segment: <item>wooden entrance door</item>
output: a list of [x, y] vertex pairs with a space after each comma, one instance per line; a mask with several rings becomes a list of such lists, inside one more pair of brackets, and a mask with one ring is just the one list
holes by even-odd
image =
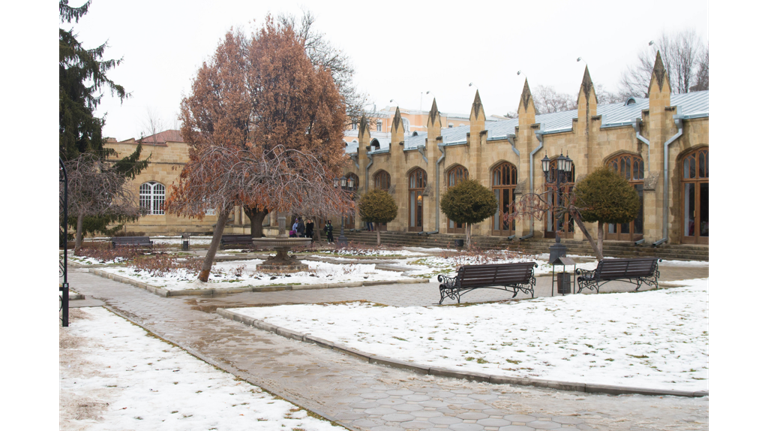
[[498, 204], [497, 212], [492, 219], [492, 235], [503, 236], [511, 236], [515, 230], [515, 219], [505, 220], [504, 215], [511, 213], [514, 209], [514, 193], [517, 182], [517, 171], [515, 166], [509, 163], [503, 163], [496, 167], [492, 172], [492, 189], [497, 200]]
[[[460, 165], [459, 165], [454, 167], [448, 172], [447, 179], [447, 188], [449, 189], [454, 186], [467, 179], [468, 179], [468, 169]], [[467, 224], [455, 222], [452, 220], [448, 219], [448, 233], [465, 233]]]
[[409, 175], [409, 226], [408, 230], [418, 232], [423, 231], [423, 194], [427, 181], [427, 173], [422, 169], [418, 168]]
[[607, 165], [630, 182], [637, 192], [640, 200], [640, 208], [637, 216], [633, 222], [621, 224], [608, 224], [605, 236], [605, 240], [636, 241], [643, 238], [643, 192], [644, 164], [643, 160], [640, 156], [631, 154], [621, 154], [608, 161]]
[[[557, 207], [563, 205], [566, 195], [570, 194], [573, 189], [574, 183], [575, 164], [572, 164], [571, 172], [565, 172], [561, 174], [560, 183], [560, 190], [557, 190], [557, 182], [555, 176], [557, 165], [556, 159], [553, 159], [550, 164], [550, 169], [546, 185], [548, 203]], [[574, 221], [567, 213], [561, 214], [557, 214], [550, 210], [547, 214], [547, 220], [545, 234], [545, 238], [556, 238], [556, 231], [559, 231], [560, 238], [573, 238], [574, 228]]]
[[682, 171], [681, 179], [682, 227], [682, 243], [693, 244], [709, 244], [709, 188], [708, 180], [709, 168], [708, 147], [691, 152], [683, 158], [679, 166]]

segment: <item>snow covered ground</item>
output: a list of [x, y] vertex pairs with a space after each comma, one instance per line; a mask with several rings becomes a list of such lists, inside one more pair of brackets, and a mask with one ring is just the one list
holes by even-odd
[[256, 266], [264, 261], [256, 258], [251, 260], [216, 262], [208, 282], [202, 283], [197, 281], [197, 273], [186, 270], [179, 270], [171, 272], [164, 276], [152, 276], [146, 271], [137, 271], [131, 267], [107, 267], [102, 270], [118, 275], [132, 278], [156, 287], [160, 287], [170, 290], [228, 288], [279, 285], [295, 285], [324, 284], [352, 282], [392, 280], [405, 280], [409, 278], [399, 272], [375, 269], [375, 264], [335, 264], [311, 261], [302, 261], [309, 266], [309, 271], [280, 275], [272, 275], [260, 273], [256, 270]]
[[365, 352], [416, 363], [506, 376], [531, 377], [565, 381], [680, 390], [708, 390], [708, 278], [676, 283], [681, 287], [641, 292], [539, 298], [517, 302], [444, 307], [381, 307], [366, 303], [315, 305], [294, 305], [231, 309], [236, 312], [302, 333], [307, 333]]
[[60, 329], [60, 430], [256, 430], [297, 429], [322, 431], [344, 429], [308, 416], [307, 412], [286, 401], [278, 399], [256, 387], [225, 372], [221, 371], [174, 346], [149, 335], [142, 329], [102, 308], [72, 309], [70, 327]]

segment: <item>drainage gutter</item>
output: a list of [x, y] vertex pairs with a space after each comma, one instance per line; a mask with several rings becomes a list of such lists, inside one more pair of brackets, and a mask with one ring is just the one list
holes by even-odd
[[[543, 134], [539, 131], [535, 131], [535, 135], [537, 139], [540, 143], [529, 155], [529, 186], [532, 194], [534, 191], [534, 180], [533, 182], [534, 177], [533, 158], [536, 153], [543, 148]], [[533, 237], [534, 233], [534, 219], [531, 215], [530, 226], [530, 233], [519, 238], [522, 240]], [[540, 129], [543, 129], [543, 123], [540, 127]]]
[[664, 183], [663, 198], [664, 202], [663, 225], [663, 238], [653, 243], [653, 246], [656, 247], [668, 241], [669, 195], [669, 146], [682, 135], [682, 115], [675, 115], [673, 119], [678, 128], [678, 132], [664, 143]]

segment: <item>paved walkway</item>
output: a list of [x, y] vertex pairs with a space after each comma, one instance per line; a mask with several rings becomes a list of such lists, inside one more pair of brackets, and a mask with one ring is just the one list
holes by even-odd
[[[238, 307], [254, 305], [358, 300], [362, 299], [396, 306], [433, 304], [439, 300], [436, 284], [398, 285], [318, 290], [247, 293], [214, 297], [159, 297], [141, 289], [86, 273], [82, 270], [71, 270], [70, 283], [75, 290], [86, 295], [90, 304], [99, 304], [91, 298], [104, 301], [109, 307], [152, 332], [178, 345], [203, 359], [297, 404], [353, 429], [378, 431], [422, 429], [481, 430], [519, 431], [539, 429], [660, 430], [689, 430], [708, 429], [708, 398], [699, 399], [634, 395], [617, 396], [559, 391], [543, 388], [497, 385], [415, 374], [411, 372], [368, 363], [315, 345], [292, 340], [220, 317], [214, 312], [217, 307]], [[663, 267], [661, 281], [707, 277], [707, 268]], [[483, 301], [508, 298], [510, 294], [487, 290], [470, 293], [464, 300]], [[550, 279], [539, 277], [536, 296], [548, 296], [551, 288]]]

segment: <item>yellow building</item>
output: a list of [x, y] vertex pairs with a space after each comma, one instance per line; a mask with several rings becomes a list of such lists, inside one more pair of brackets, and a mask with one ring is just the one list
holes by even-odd
[[[473, 178], [493, 190], [499, 201], [499, 212], [488, 220], [473, 226], [473, 234], [525, 238], [554, 237], [556, 229], [566, 238], [583, 239], [583, 235], [568, 219], [558, 222], [550, 216], [541, 221], [530, 218], [505, 223], [502, 212], [524, 193], [543, 191], [548, 186], [542, 167], [544, 156], [553, 159], [562, 153], [573, 159], [573, 169], [567, 180], [572, 185], [600, 166], [609, 165], [620, 171], [636, 189], [641, 199], [641, 209], [634, 223], [607, 227], [606, 240], [703, 244], [708, 244], [709, 230], [708, 155], [709, 91], [672, 95], [666, 71], [658, 55], [646, 98], [631, 98], [624, 103], [599, 105], [588, 69], [584, 71], [576, 110], [538, 115], [526, 79], [515, 119], [487, 118], [478, 92], [465, 121], [459, 115], [439, 113], [435, 100], [427, 114], [416, 111], [405, 114], [396, 107], [390, 118], [387, 109], [371, 120], [364, 120], [355, 128], [356, 136], [345, 136], [350, 161], [345, 168], [345, 176], [354, 178], [358, 194], [374, 188], [387, 189], [399, 205], [398, 217], [385, 227], [389, 231], [463, 233], [464, 227], [448, 219], [439, 210], [440, 194], [461, 178]], [[187, 159], [186, 144], [181, 142], [177, 132], [169, 131], [163, 141], [145, 147], [152, 155], [150, 166], [136, 180], [136, 189], [142, 191], [142, 202], [154, 211], [126, 229], [151, 234], [211, 231], [216, 218], [212, 214], [201, 221], [179, 218], [157, 213], [149, 202], [161, 202], [160, 187], [167, 188], [174, 181]], [[227, 233], [248, 233], [248, 218], [240, 210], [235, 212], [227, 229]], [[123, 155], [130, 153], [137, 144], [133, 141], [107, 144]], [[346, 228], [363, 228], [359, 217], [349, 219]], [[276, 225], [276, 216], [271, 214], [272, 226]], [[587, 224], [595, 233], [597, 224]]]

